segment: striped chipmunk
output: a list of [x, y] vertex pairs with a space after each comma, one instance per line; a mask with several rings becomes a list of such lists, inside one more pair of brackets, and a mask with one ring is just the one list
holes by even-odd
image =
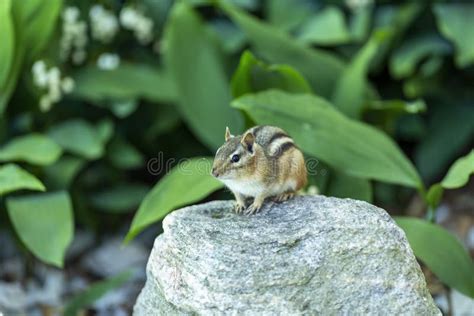
[[[294, 196], [297, 191], [307, 184], [307, 172], [303, 154], [296, 146], [294, 142], [282, 128], [271, 126], [255, 126], [246, 131], [243, 135], [233, 136], [226, 127], [225, 136], [225, 143], [216, 151], [211, 174], [227, 186], [235, 196], [236, 200], [235, 212], [240, 213], [253, 214], [259, 211], [265, 199], [272, 196], [278, 202], [287, 200]], [[253, 203], [246, 207], [245, 202], [246, 197], [253, 197]]]

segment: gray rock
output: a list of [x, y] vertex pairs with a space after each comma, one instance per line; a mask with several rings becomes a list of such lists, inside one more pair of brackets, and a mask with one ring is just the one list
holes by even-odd
[[321, 196], [300, 196], [281, 204], [267, 203], [261, 212], [253, 216], [236, 215], [231, 211], [232, 201], [217, 201], [181, 209], [170, 214], [163, 221], [164, 233], [157, 237], [147, 265], [147, 281], [134, 307], [134, 315], [290, 315], [441, 315], [427, 289], [423, 275], [403, 232], [385, 211], [367, 203], [348, 199], [329, 198]]

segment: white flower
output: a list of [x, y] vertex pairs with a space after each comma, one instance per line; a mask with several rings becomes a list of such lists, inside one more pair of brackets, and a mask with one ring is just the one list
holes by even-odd
[[43, 95], [40, 99], [40, 104], [39, 102], [40, 109], [41, 111], [46, 112], [50, 110], [52, 105], [52, 104], [51, 100], [50, 100], [48, 95]]
[[97, 61], [97, 65], [99, 69], [106, 70], [111, 70], [115, 69], [119, 66], [120, 62], [120, 57], [116, 54], [104, 53], [99, 56], [99, 57]]
[[61, 88], [63, 92], [67, 94], [68, 93], [72, 92], [73, 88], [74, 90], [75, 83], [73, 79], [69, 77], [65, 77], [61, 82]]
[[61, 73], [58, 67], [52, 67], [48, 70], [44, 61], [40, 60], [34, 63], [32, 69], [34, 83], [41, 89], [47, 92], [40, 98], [39, 105], [41, 111], [45, 112], [50, 110], [53, 104], [59, 102], [64, 94], [72, 92], [74, 85], [73, 79], [69, 77], [61, 78]]
[[345, 0], [345, 2], [346, 6], [352, 10], [356, 10], [360, 8], [363, 8], [373, 3], [373, 0]]
[[67, 22], [74, 22], [78, 20], [80, 13], [79, 9], [76, 7], [67, 7], [63, 10], [62, 14], [63, 20]]
[[118, 23], [117, 19], [114, 14], [107, 10], [101, 5], [93, 5], [90, 10], [89, 15], [91, 22], [92, 37], [95, 39], [104, 43], [109, 43], [115, 36], [118, 30]]
[[72, 53], [72, 60], [74, 64], [79, 64], [83, 62], [86, 56], [85, 47], [88, 43], [87, 32], [87, 24], [83, 21], [79, 20], [80, 12], [77, 7], [67, 7], [63, 10], [62, 17], [63, 21], [62, 30], [62, 34], [60, 42], [60, 58], [63, 60], [68, 60]]
[[35, 62], [32, 67], [33, 77], [34, 82], [37, 86], [42, 87], [47, 87], [48, 77], [46, 70], [46, 64], [41, 60]]
[[121, 10], [120, 15], [120, 22], [123, 27], [133, 32], [136, 38], [140, 44], [145, 45], [149, 44], [153, 39], [153, 21], [142, 13], [138, 11], [131, 7], [126, 7]]

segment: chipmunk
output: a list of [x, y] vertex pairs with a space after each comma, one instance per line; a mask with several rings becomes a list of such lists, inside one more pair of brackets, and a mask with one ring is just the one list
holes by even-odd
[[[237, 213], [253, 214], [259, 211], [267, 197], [274, 197], [277, 202], [285, 201], [293, 197], [296, 191], [307, 184], [307, 172], [303, 154], [296, 146], [294, 142], [282, 128], [271, 126], [255, 126], [246, 131], [243, 135], [233, 136], [227, 126], [225, 133], [225, 143], [217, 150], [213, 164], [211, 174], [225, 184], [234, 194], [236, 201], [235, 209]], [[245, 197], [254, 197], [253, 202], [247, 209], [245, 203]]]

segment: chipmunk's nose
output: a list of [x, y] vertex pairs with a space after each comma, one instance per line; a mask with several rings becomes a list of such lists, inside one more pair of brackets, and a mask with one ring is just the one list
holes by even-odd
[[216, 169], [217, 168], [213, 167], [211, 173], [213, 176], [217, 178], [219, 175], [219, 174]]

